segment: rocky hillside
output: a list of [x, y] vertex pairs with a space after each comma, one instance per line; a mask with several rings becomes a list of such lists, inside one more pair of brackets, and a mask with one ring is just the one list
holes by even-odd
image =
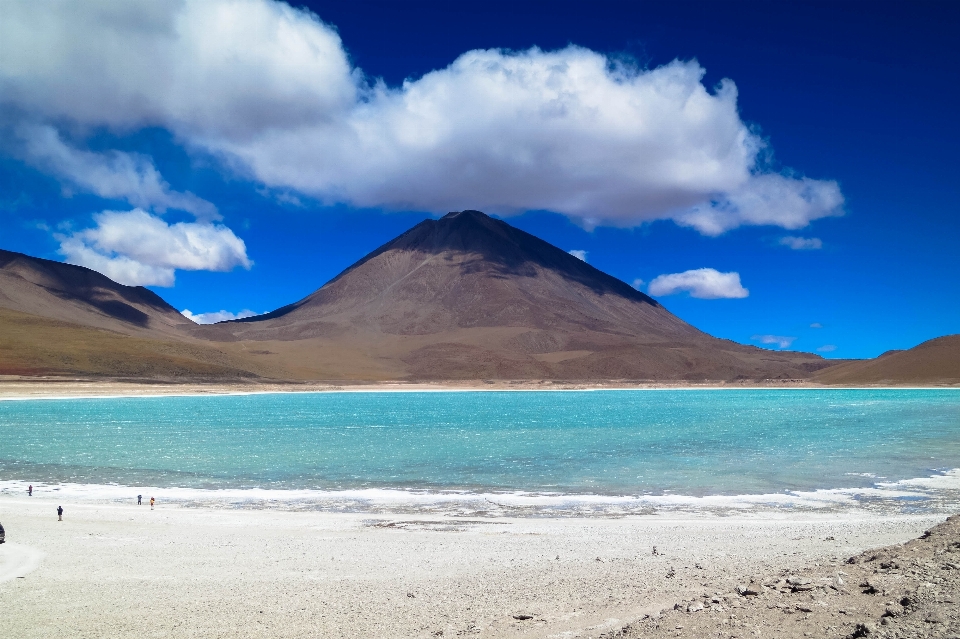
[[917, 539], [904, 544], [865, 552], [834, 565], [812, 566], [804, 570], [782, 571], [745, 578], [734, 590], [728, 590], [726, 584], [703, 583], [703, 596], [677, 602], [674, 606], [601, 637], [629, 639], [678, 637], [700, 638], [731, 637], [773, 637], [788, 639], [810, 637], [848, 639], [954, 638], [960, 636], [960, 515], [955, 515]]

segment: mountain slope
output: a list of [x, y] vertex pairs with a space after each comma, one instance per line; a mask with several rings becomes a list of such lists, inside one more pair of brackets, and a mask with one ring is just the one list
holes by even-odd
[[827, 384], [848, 385], [878, 384], [887, 385], [901, 385], [960, 384], [960, 333], [930, 340], [908, 350], [887, 352], [875, 359], [843, 363], [820, 371], [814, 378], [815, 381]]
[[258, 376], [241, 360], [206, 343], [194, 343], [129, 335], [70, 323], [0, 308], [0, 375], [38, 376], [75, 375], [116, 378], [150, 379], [169, 381], [250, 379]]
[[[288, 338], [316, 332], [318, 321], [361, 327], [389, 334], [404, 335], [434, 334], [462, 328], [516, 326], [543, 330], [596, 331], [651, 336], [704, 336], [701, 332], [671, 314], [651, 298], [544, 241], [479, 212], [452, 213], [440, 220], [427, 220], [360, 260], [318, 291], [299, 302], [241, 323], [259, 327], [286, 328], [280, 332]], [[256, 329], [245, 328], [233, 330], [242, 335]]]
[[[264, 316], [193, 329], [193, 333], [211, 339], [270, 343], [286, 352], [304, 374], [354, 376], [358, 366], [380, 371], [385, 378], [432, 379], [609, 379], [722, 380], [808, 377], [809, 373], [831, 363], [813, 354], [773, 352], [716, 339], [683, 322], [650, 297], [540, 239], [476, 211], [463, 211], [423, 222], [360, 260], [312, 295]], [[351, 353], [344, 359], [335, 359], [332, 346]], [[294, 341], [297, 348], [282, 345]]]
[[193, 324], [157, 295], [144, 287], [134, 287], [122, 285], [91, 269], [47, 260], [0, 249], [0, 308], [83, 326], [105, 329], [133, 335], [180, 335], [180, 328]]

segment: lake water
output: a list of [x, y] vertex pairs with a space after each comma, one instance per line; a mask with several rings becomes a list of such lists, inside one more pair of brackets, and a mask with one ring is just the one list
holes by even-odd
[[0, 402], [0, 490], [19, 491], [28, 481], [43, 489], [123, 498], [143, 486], [181, 500], [205, 499], [213, 495], [317, 505], [322, 508], [375, 508], [384, 501], [430, 503], [453, 501], [462, 507], [481, 500], [505, 507], [642, 509], [683, 505], [801, 507], [845, 506], [948, 510], [960, 502], [960, 390], [790, 390], [640, 390], [636, 391], [324, 393], [9, 401]]

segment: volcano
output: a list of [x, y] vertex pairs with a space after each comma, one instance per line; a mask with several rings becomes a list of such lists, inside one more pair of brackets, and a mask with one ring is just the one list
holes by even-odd
[[812, 354], [774, 352], [711, 337], [672, 314], [657, 301], [549, 243], [479, 211], [453, 212], [438, 220], [426, 220], [358, 261], [310, 296], [262, 316], [191, 329], [192, 334], [212, 340], [270, 344], [253, 349], [279, 356], [301, 375], [331, 379], [377, 379], [444, 380], [452, 379], [663, 380], [713, 380], [801, 378], [832, 363]]

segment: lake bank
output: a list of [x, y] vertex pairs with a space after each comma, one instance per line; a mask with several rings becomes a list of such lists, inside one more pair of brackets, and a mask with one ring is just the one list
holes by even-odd
[[0, 618], [0, 631], [6, 636], [223, 636], [246, 637], [366, 636], [416, 637], [439, 636], [536, 637], [555, 635], [594, 637], [703, 594], [704, 584], [728, 592], [753, 575], [816, 564], [836, 566], [863, 549], [907, 541], [944, 518], [929, 516], [770, 516], [758, 518], [653, 516], [618, 518], [471, 518], [348, 514], [176, 507], [78, 503], [67, 505], [63, 522], [57, 522], [54, 497], [0, 495], [0, 511], [9, 542], [45, 555], [35, 570], [0, 585], [0, 606], [18, 613]]
[[116, 381], [89, 379], [23, 378], [0, 379], [0, 400], [57, 398], [108, 397], [194, 396], [277, 393], [355, 392], [495, 391], [598, 390], [697, 389], [776, 389], [797, 388], [816, 389], [875, 388], [917, 388], [960, 389], [957, 385], [906, 386], [866, 385], [853, 387], [824, 385], [804, 380], [772, 380], [763, 383], [683, 382], [628, 382], [613, 380], [606, 382], [570, 382], [546, 380], [479, 380], [432, 382], [407, 382], [401, 381], [369, 383], [323, 382], [247, 382], [225, 383]]

